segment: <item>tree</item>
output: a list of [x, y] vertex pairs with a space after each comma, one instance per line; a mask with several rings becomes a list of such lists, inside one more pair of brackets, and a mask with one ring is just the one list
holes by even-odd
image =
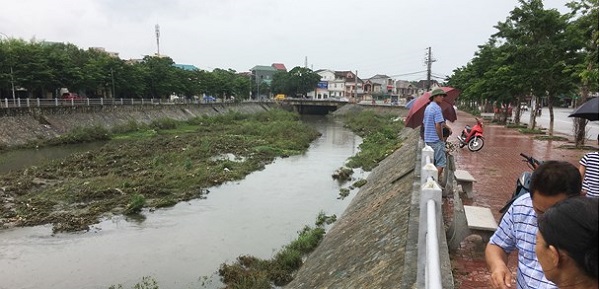
[[[579, 52], [584, 61], [574, 64], [574, 72], [578, 81], [581, 97], [577, 98], [578, 100], [577, 105], [580, 105], [587, 100], [590, 91], [598, 91], [599, 75], [599, 70], [598, 66], [599, 60], [599, 45], [598, 0], [581, 0], [578, 2], [571, 2], [566, 5], [572, 9], [571, 16], [580, 16], [570, 23], [568, 30], [569, 36], [569, 41], [583, 48]], [[575, 145], [578, 147], [584, 144], [586, 136], [586, 127], [587, 121], [582, 118], [573, 118], [574, 125]]]
[[300, 95], [305, 96], [310, 91], [314, 90], [321, 78], [318, 74], [314, 72], [310, 69], [305, 67], [298, 67], [298, 66], [289, 71], [288, 82], [287, 87], [289, 91], [294, 93], [290, 95]]
[[530, 89], [532, 96], [535, 100], [536, 107], [532, 108], [529, 128], [535, 128], [535, 122], [536, 112], [543, 98], [547, 98], [550, 115], [550, 123], [549, 134], [553, 133], [554, 116], [553, 111], [553, 105], [558, 95], [562, 93], [567, 93], [573, 90], [573, 80], [567, 64], [572, 62], [573, 54], [568, 50], [569, 44], [565, 33], [567, 26], [569, 15], [562, 15], [556, 10], [544, 10], [542, 0], [519, 0], [521, 6], [514, 9], [504, 23], [499, 23], [497, 27], [499, 31], [495, 36], [505, 41], [508, 46], [513, 48], [514, 63], [519, 73], [523, 78], [525, 89]]
[[172, 59], [168, 57], [163, 57], [145, 56], [143, 59], [142, 64], [145, 68], [146, 72], [146, 79], [151, 97], [156, 98], [166, 99], [176, 90], [176, 86], [175, 82], [176, 78], [174, 63]]

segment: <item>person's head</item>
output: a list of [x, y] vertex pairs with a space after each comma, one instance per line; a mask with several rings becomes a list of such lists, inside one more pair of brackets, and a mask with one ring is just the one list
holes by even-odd
[[577, 272], [588, 277], [593, 280], [598, 281], [599, 265], [598, 261], [599, 247], [599, 203], [597, 198], [576, 197], [567, 199], [554, 205], [538, 218], [538, 231], [535, 251], [547, 279], [556, 283], [560, 286], [559, 282], [566, 282], [561, 278], [570, 277], [576, 277]]
[[430, 97], [429, 96], [430, 101], [434, 101], [438, 103], [442, 101], [443, 99], [447, 94], [440, 88], [436, 88], [431, 92]]
[[534, 210], [538, 215], [542, 214], [550, 207], [558, 202], [573, 196], [579, 196], [581, 189], [581, 176], [577, 167], [570, 163], [565, 161], [545, 161], [535, 169], [531, 176], [530, 189], [533, 206]]

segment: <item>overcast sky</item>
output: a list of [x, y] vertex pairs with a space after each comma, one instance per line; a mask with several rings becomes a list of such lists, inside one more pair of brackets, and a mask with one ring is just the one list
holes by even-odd
[[[0, 16], [0, 32], [14, 38], [73, 43], [81, 48], [102, 47], [111, 52], [118, 52], [123, 59], [138, 58], [157, 52], [155, 25], [160, 25], [160, 53], [169, 56], [177, 63], [194, 65], [202, 69], [230, 68], [239, 72], [247, 71], [254, 66], [282, 63], [289, 69], [307, 64], [309, 68], [358, 71], [359, 78], [367, 78], [377, 74], [385, 74], [397, 79], [418, 80], [426, 78], [425, 54], [430, 46], [433, 58], [432, 73], [438, 76], [450, 75], [454, 69], [466, 65], [472, 58], [477, 46], [485, 43], [496, 30], [493, 25], [504, 20], [519, 3], [515, 0], [374, 0], [369, 1], [343, 0], [98, 0], [2, 0]], [[546, 8], [555, 8], [564, 13], [566, 0], [546, 0]]]

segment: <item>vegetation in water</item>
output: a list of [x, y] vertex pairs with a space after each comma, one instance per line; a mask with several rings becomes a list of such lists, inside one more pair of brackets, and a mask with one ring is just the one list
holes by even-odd
[[[0, 175], [0, 184], [4, 194], [0, 197], [4, 204], [0, 209], [0, 226], [25, 226], [52, 223], [56, 232], [85, 230], [107, 212], [126, 214], [138, 212], [144, 207], [153, 208], [173, 205], [181, 201], [204, 197], [207, 193], [206, 188], [229, 181], [242, 179], [251, 172], [261, 169], [276, 158], [303, 153], [320, 133], [299, 120], [299, 115], [281, 110], [271, 110], [263, 113], [251, 114], [230, 113], [212, 117], [201, 117], [184, 122], [161, 120], [146, 125], [130, 123], [118, 129], [116, 134], [97, 127], [86, 131], [97, 131], [110, 136], [111, 140], [97, 150], [74, 154], [67, 158], [54, 161], [45, 165]], [[234, 157], [218, 157], [230, 155]]]
[[306, 226], [298, 233], [298, 237], [289, 244], [283, 247], [273, 258], [266, 260], [251, 256], [244, 255], [238, 257], [235, 263], [231, 264], [222, 264], [218, 271], [222, 281], [225, 285], [224, 289], [243, 288], [262, 288], [267, 289], [288, 284], [293, 279], [293, 275], [301, 266], [305, 257], [315, 249], [323, 238], [325, 231], [324, 226], [330, 224], [336, 220], [335, 215], [327, 216], [324, 212], [320, 212], [314, 227]]

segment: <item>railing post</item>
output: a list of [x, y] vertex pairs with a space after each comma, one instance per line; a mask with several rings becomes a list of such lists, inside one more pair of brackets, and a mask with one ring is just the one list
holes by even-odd
[[429, 146], [425, 145], [422, 150], [421, 155], [421, 167], [423, 167], [426, 163], [425, 161], [428, 156], [432, 163], [433, 162], [434, 156], [434, 150]]
[[59, 106], [58, 99], [59, 98], [55, 98], [55, 106]]
[[438, 174], [437, 168], [432, 164], [434, 163], [429, 162], [422, 167], [421, 174], [421, 185], [425, 184], [427, 182], [428, 178], [432, 178], [433, 180], [437, 182]]
[[103, 107], [104, 103], [104, 99], [102, 98], [100, 98], [100, 103]]
[[36, 97], [37, 107], [40, 107], [41, 105], [40, 100], [41, 99], [37, 98]]
[[8, 98], [5, 98], [5, 107], [8, 108]]

